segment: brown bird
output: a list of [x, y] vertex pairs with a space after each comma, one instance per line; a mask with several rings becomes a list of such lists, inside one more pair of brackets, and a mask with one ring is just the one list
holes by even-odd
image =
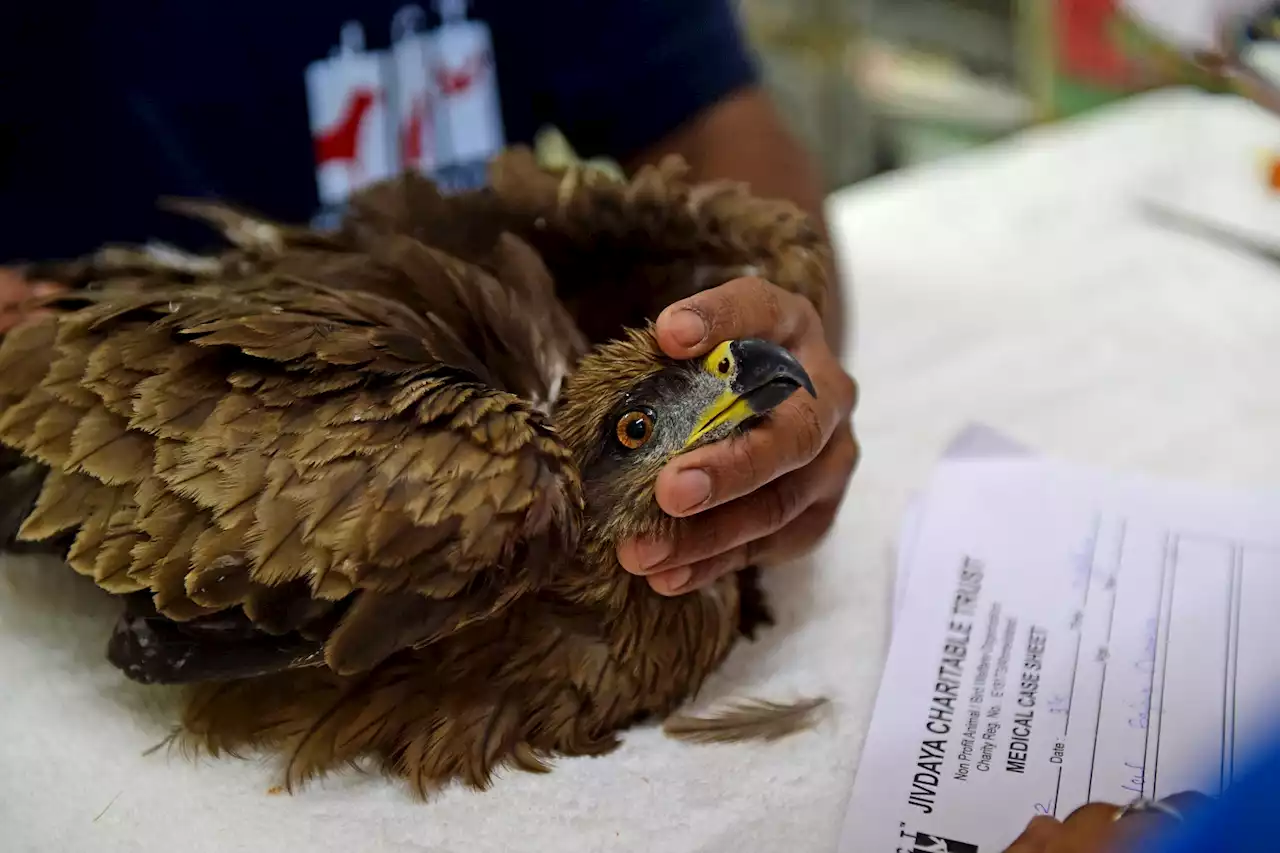
[[81, 261], [37, 265], [38, 274], [73, 288], [48, 302], [51, 312], [7, 334], [0, 348], [0, 547], [59, 549], [71, 567], [126, 603], [107, 655], [132, 680], [190, 686], [178, 739], [217, 755], [265, 748], [283, 755], [287, 786], [342, 765], [370, 758], [423, 794], [452, 778], [482, 788], [502, 764], [541, 772], [550, 756], [599, 754], [614, 748], [620, 730], [648, 716], [667, 718], [672, 735], [697, 740], [775, 737], [808, 725], [817, 703], [743, 705], [711, 720], [672, 717], [743, 635], [769, 619], [754, 569], [723, 578], [702, 592], [666, 599], [618, 566], [614, 547], [627, 537], [673, 533], [680, 523], [661, 512], [652, 493], [658, 472], [672, 457], [747, 428], [795, 392], [815, 393], [803, 367], [780, 346], [755, 339], [725, 343], [700, 360], [672, 361], [658, 347], [648, 318], [672, 300], [752, 270], [821, 304], [829, 258], [806, 218], [790, 204], [757, 199], [737, 185], [694, 185], [674, 160], [624, 181], [584, 170], [546, 171], [520, 148], [498, 157], [484, 191], [444, 197], [424, 178], [405, 176], [358, 195], [338, 232], [324, 235], [204, 201], [169, 204], [215, 224], [233, 245], [217, 255], [192, 257], [167, 247], [112, 247]]

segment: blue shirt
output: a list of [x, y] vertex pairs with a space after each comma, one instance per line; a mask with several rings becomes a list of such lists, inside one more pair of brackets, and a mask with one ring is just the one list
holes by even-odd
[[1269, 749], [1261, 753], [1250, 769], [1234, 782], [1220, 800], [1200, 813], [1189, 816], [1185, 824], [1171, 825], [1169, 831], [1143, 845], [1140, 853], [1260, 853], [1264, 851], [1280, 851], [1280, 843], [1273, 823], [1280, 798], [1280, 740]]
[[[174, 2], [16, 3], [0, 33], [0, 262], [78, 255], [108, 241], [170, 240], [187, 245], [208, 241], [210, 232], [155, 209], [159, 195], [216, 196], [288, 221], [309, 221], [321, 209], [318, 144], [313, 137], [315, 119], [305, 79], [308, 66], [331, 55], [345, 24], [358, 23], [367, 56], [388, 57], [393, 20], [406, 0], [253, 0], [185, 0]], [[757, 72], [728, 0], [475, 0], [451, 5], [491, 43], [489, 58], [500, 105], [499, 142], [529, 142], [544, 124], [558, 127], [582, 155], [628, 159], [727, 94], [756, 81]], [[423, 32], [443, 34], [448, 10], [424, 0]], [[330, 177], [346, 182], [346, 172], [329, 163]], [[478, 171], [473, 162], [447, 165]]]

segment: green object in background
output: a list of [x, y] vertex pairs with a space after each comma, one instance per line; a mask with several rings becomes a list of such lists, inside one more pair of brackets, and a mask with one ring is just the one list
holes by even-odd
[[1006, 130], [985, 130], [969, 125], [939, 120], [897, 117], [885, 119], [889, 129], [890, 145], [901, 166], [935, 160], [989, 143], [1007, 135]]
[[1052, 85], [1053, 110], [1055, 117], [1068, 117], [1086, 112], [1129, 96], [1130, 92], [1112, 89], [1086, 84], [1061, 75], [1055, 75]]
[[1050, 85], [1051, 114], [1055, 117], [1066, 117], [1079, 114], [1116, 101], [1138, 92], [1169, 85], [1190, 85], [1214, 92], [1228, 91], [1230, 87], [1219, 78], [1199, 67], [1180, 51], [1158, 38], [1139, 23], [1122, 12], [1117, 12], [1116, 16], [1109, 22], [1106, 37], [1134, 62], [1140, 73], [1140, 84], [1129, 88], [1116, 88], [1084, 81], [1054, 70]]
[[1123, 52], [1132, 57], [1156, 77], [1159, 84], [1194, 85], [1210, 91], [1220, 92], [1228, 90], [1229, 86], [1218, 76], [1200, 67], [1181, 51], [1157, 37], [1139, 23], [1121, 12], [1110, 26], [1108, 36]]

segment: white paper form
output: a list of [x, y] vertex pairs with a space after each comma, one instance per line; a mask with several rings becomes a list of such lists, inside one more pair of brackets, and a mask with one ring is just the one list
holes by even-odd
[[[971, 422], [954, 437], [942, 454], [943, 461], [962, 459], [995, 458], [1023, 458], [1031, 456], [1031, 450], [1017, 441], [984, 424]], [[919, 494], [912, 498], [905, 509], [897, 547], [893, 607], [894, 613], [900, 610], [905, 601], [912, 549], [916, 541], [923, 516], [923, 506], [928, 494]]]
[[1139, 795], [1160, 797], [1185, 789], [1219, 793], [1267, 729], [1268, 710], [1276, 707], [1280, 668], [1280, 497], [1231, 494], [1108, 476], [1051, 460], [954, 460], [941, 467], [930, 492], [912, 551], [908, 584], [844, 828], [841, 851], [935, 851], [990, 853], [1003, 850], [1037, 812], [1063, 816], [1087, 801], [1126, 802]]

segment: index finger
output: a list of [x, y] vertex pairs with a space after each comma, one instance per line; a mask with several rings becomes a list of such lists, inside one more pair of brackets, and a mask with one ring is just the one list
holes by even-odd
[[1150, 826], [1147, 822], [1151, 813], [1141, 812], [1132, 813], [1120, 820], [1116, 820], [1121, 807], [1114, 804], [1103, 802], [1091, 802], [1079, 807], [1068, 816], [1063, 824], [1068, 833], [1066, 837], [1070, 843], [1064, 846], [1064, 853], [1112, 850], [1115, 842], [1134, 838], [1129, 833], [1139, 829], [1144, 835]]
[[657, 318], [656, 328], [659, 345], [668, 356], [681, 359], [698, 357], [724, 341], [748, 338], [762, 338], [787, 346], [803, 339], [821, 325], [815, 309], [808, 300], [759, 278], [740, 278], [679, 301], [667, 307]]
[[1061, 836], [1063, 829], [1061, 822], [1048, 815], [1037, 815], [1031, 819], [1024, 831], [1019, 835], [1009, 847], [1005, 848], [1004, 853], [1043, 853], [1052, 841]]

